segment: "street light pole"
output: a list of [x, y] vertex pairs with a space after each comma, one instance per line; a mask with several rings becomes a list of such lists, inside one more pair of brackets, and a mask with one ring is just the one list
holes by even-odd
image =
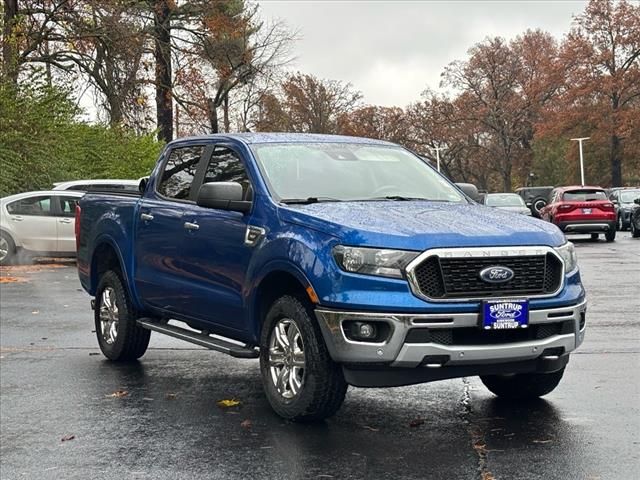
[[590, 137], [582, 137], [580, 138], [573, 138], [569, 140], [574, 141], [578, 141], [579, 143], [580, 164], [581, 176], [581, 186], [585, 186], [584, 171], [583, 150], [583, 141], [590, 139]]
[[440, 150], [446, 149], [446, 147], [432, 147], [432, 149], [436, 151], [437, 163], [437, 171], [440, 172], [440, 156], [439, 154]]

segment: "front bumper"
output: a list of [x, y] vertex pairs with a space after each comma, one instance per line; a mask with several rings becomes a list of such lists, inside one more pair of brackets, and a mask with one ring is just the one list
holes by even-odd
[[[511, 343], [465, 345], [461, 344], [445, 345], [437, 343], [409, 343], [405, 341], [411, 329], [427, 329], [432, 330], [477, 327], [479, 323], [479, 313], [400, 314], [340, 311], [318, 307], [315, 312], [330, 354], [334, 361], [353, 367], [375, 366], [395, 368], [438, 367], [442, 368], [493, 365], [512, 363], [533, 362], [550, 357], [563, 356], [577, 348], [584, 341], [586, 306], [586, 299], [574, 305], [554, 308], [530, 310], [529, 325], [539, 325], [573, 321], [573, 333], [552, 335], [545, 338]], [[390, 327], [389, 337], [382, 343], [353, 341], [347, 338], [341, 324], [347, 320], [386, 322]], [[429, 359], [439, 359], [435, 366]]]

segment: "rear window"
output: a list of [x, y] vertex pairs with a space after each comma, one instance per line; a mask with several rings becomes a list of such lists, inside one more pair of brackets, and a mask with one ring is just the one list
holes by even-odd
[[640, 190], [633, 190], [629, 191], [625, 191], [621, 193], [620, 198], [623, 203], [629, 203], [633, 202], [636, 198], [640, 198]]
[[566, 191], [563, 195], [563, 201], [587, 201], [606, 200], [607, 198], [606, 193], [602, 190], [584, 189], [579, 190]]
[[488, 194], [485, 200], [485, 204], [489, 206], [493, 206], [512, 207], [524, 207], [526, 206], [523, 200], [519, 195], [513, 194]]

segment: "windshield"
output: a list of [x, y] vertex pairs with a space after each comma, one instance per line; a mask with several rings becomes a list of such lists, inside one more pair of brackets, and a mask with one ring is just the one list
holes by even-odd
[[622, 192], [620, 196], [622, 204], [623, 203], [632, 203], [635, 199], [640, 197], [640, 190], [633, 190], [629, 191], [626, 191]]
[[254, 144], [252, 148], [272, 195], [279, 201], [311, 199], [318, 201], [338, 201], [388, 199], [392, 200], [419, 199], [452, 202], [466, 202], [465, 198], [446, 180], [416, 156], [399, 147], [364, 144], [334, 143], [292, 143], [286, 144]]
[[486, 196], [485, 204], [489, 206], [500, 207], [526, 207], [524, 201], [519, 195], [513, 194], [490, 194]]
[[583, 189], [585, 190], [574, 190], [565, 192], [563, 196], [563, 201], [574, 201], [581, 202], [588, 201], [605, 200], [607, 199], [606, 194], [603, 190]]

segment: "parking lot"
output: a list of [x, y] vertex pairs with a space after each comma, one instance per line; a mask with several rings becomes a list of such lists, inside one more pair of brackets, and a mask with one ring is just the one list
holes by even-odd
[[350, 389], [343, 407], [336, 416], [316, 426], [287, 423], [273, 413], [263, 395], [256, 361], [235, 359], [152, 334], [149, 352], [139, 362], [121, 366], [104, 360], [97, 347], [88, 296], [81, 290], [73, 262], [12, 267], [2, 269], [0, 339], [1, 479], [122, 479], [133, 478], [296, 479], [300, 478], [373, 479], [608, 479], [623, 480], [636, 478], [640, 464], [640, 242], [621, 231], [614, 244], [576, 236], [575, 241], [589, 302], [587, 339], [572, 357], [561, 385], [543, 400], [515, 405], [496, 400], [475, 377], [401, 388], [383, 389]]

